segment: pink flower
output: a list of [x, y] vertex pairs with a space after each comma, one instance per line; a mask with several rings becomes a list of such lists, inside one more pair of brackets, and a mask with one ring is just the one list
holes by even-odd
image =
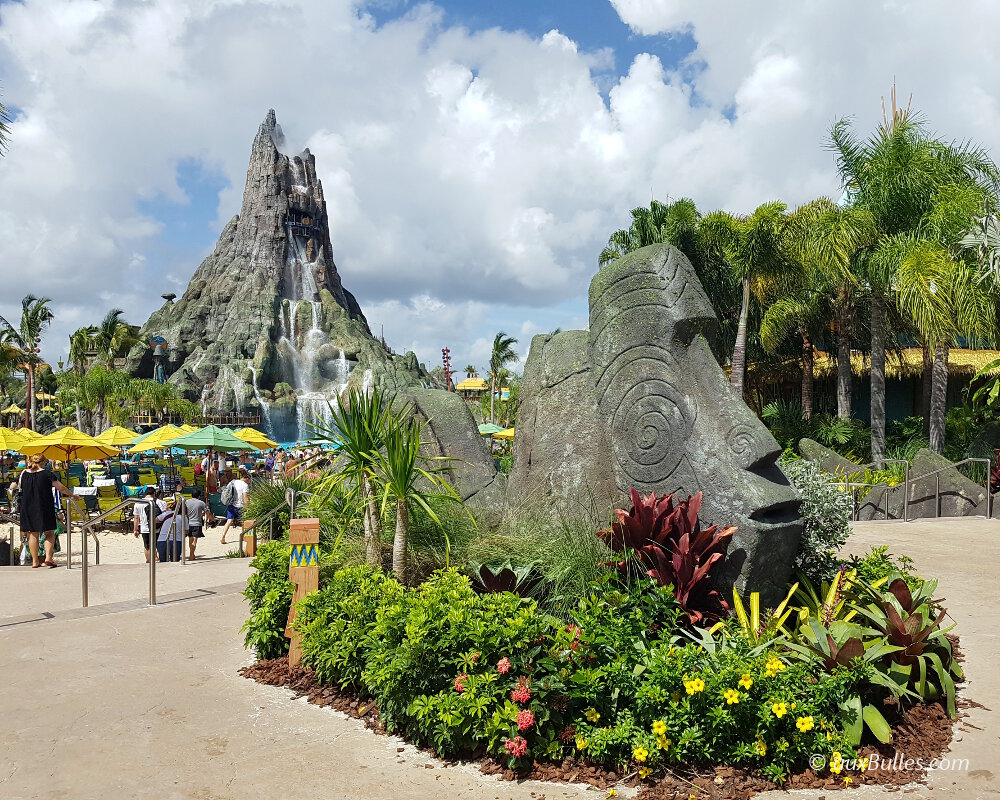
[[519, 730], [524, 731], [532, 727], [535, 723], [535, 719], [532, 711], [526, 709], [519, 712], [517, 716], [517, 723]]
[[471, 654], [469, 658], [470, 662], [474, 664], [478, 659], [481, 653], [475, 652]]
[[497, 670], [499, 674], [505, 674], [510, 671], [511, 666], [511, 662], [506, 656], [500, 659], [497, 665]]
[[517, 681], [516, 687], [511, 693], [511, 697], [514, 702], [523, 704], [528, 702], [532, 696], [529, 688], [530, 682], [527, 678], [522, 676]]
[[509, 739], [505, 741], [505, 751], [516, 758], [519, 758], [525, 755], [527, 751], [527, 742], [522, 736], [517, 736], [513, 739]]
[[465, 691], [466, 687], [465, 682], [469, 677], [465, 674], [461, 674], [455, 679], [454, 686], [456, 692], [461, 693]]

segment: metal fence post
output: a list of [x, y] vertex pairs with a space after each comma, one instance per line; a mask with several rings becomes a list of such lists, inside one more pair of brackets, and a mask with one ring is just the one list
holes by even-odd
[[154, 498], [150, 497], [146, 504], [148, 509], [149, 517], [148, 523], [149, 535], [149, 606], [156, 606], [156, 558], [157, 554], [155, 544], [157, 535], [155, 531], [156, 519], [156, 515], [155, 511], [157, 507]]
[[[65, 509], [64, 514], [66, 521], [66, 541], [67, 545], [66, 560], [66, 565], [67, 569], [72, 569], [72, 542], [71, 509], [70, 501], [68, 499], [63, 504]], [[53, 531], [53, 538], [55, 538], [55, 534]]]
[[[86, 525], [81, 525], [82, 549], [82, 563], [81, 567], [82, 573], [82, 604], [85, 609], [89, 604], [88, 546]], [[67, 530], [71, 525], [71, 513], [67, 519]]]

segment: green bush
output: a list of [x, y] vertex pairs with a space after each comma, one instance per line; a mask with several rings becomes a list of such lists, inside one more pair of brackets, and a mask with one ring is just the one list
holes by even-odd
[[262, 544], [251, 563], [256, 572], [249, 576], [244, 594], [250, 606], [250, 616], [241, 629], [245, 634], [244, 647], [253, 649], [259, 659], [275, 658], [288, 652], [288, 643], [285, 633], [294, 587], [288, 579], [290, 548], [287, 542], [275, 541]]
[[870, 585], [897, 574], [903, 578], [911, 590], [915, 589], [921, 584], [922, 580], [914, 570], [914, 565], [912, 559], [904, 555], [897, 557], [890, 555], [888, 546], [875, 546], [863, 556], [855, 556], [851, 558], [851, 565], [856, 572], [856, 577], [859, 582]]
[[823, 474], [818, 465], [802, 460], [782, 464], [783, 470], [802, 497], [801, 513], [804, 528], [794, 566], [812, 582], [817, 585], [832, 578], [839, 565], [837, 553], [846, 541], [850, 532], [849, 522], [852, 505], [851, 498], [829, 482], [829, 477]]
[[361, 565], [337, 571], [323, 588], [307, 596], [299, 605], [294, 624], [295, 630], [302, 635], [302, 663], [314, 669], [319, 682], [364, 691], [361, 673], [373, 644], [372, 629], [382, 609], [402, 597], [403, 589], [397, 582], [371, 566]]

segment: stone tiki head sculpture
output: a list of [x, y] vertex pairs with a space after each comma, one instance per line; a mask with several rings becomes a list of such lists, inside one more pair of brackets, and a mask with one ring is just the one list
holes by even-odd
[[702, 521], [706, 524], [734, 524], [740, 527], [729, 549], [719, 583], [758, 590], [765, 601], [774, 601], [785, 585], [800, 539], [799, 497], [775, 462], [781, 451], [773, 437], [732, 388], [713, 354], [718, 320], [689, 260], [673, 246], [655, 245], [629, 254], [604, 267], [590, 283], [590, 358], [596, 390], [597, 414], [610, 442], [610, 456], [618, 490], [624, 494], [631, 486], [642, 492], [691, 494], [703, 490]]

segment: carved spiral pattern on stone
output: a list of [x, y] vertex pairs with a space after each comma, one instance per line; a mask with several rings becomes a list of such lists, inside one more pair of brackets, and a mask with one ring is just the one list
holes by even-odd
[[756, 449], [757, 433], [749, 424], [738, 423], [731, 428], [726, 437], [726, 442], [731, 451], [740, 461], [739, 466], [745, 468], [751, 460]]

